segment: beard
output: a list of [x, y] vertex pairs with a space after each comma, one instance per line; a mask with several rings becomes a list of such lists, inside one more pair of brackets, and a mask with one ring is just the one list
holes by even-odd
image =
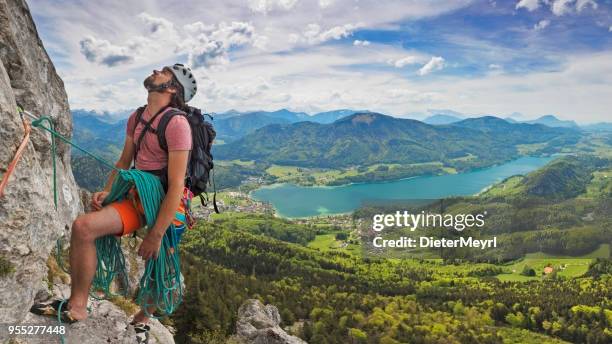
[[154, 81], [154, 75], [151, 75], [147, 77], [143, 82], [144, 87], [148, 90], [149, 90], [155, 87], [156, 85], [155, 86], [153, 79]]

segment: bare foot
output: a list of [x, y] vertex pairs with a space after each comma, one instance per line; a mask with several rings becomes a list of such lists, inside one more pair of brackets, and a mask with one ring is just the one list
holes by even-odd
[[87, 308], [85, 307], [80, 308], [71, 306], [68, 304], [67, 308], [70, 312], [70, 316], [76, 320], [83, 320], [87, 319], [88, 315]]
[[74, 307], [69, 309], [70, 313], [71, 316], [76, 320], [83, 320], [87, 319], [88, 314], [87, 313], [87, 308], [79, 309]]

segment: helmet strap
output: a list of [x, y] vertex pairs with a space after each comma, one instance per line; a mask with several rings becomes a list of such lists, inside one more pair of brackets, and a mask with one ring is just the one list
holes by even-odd
[[171, 81], [158, 85], [154, 85], [154, 86], [147, 87], [147, 89], [149, 93], [154, 92], [160, 92], [165, 90], [171, 86]]

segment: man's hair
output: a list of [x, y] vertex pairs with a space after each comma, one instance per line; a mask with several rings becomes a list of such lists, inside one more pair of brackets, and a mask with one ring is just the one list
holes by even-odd
[[184, 91], [183, 87], [178, 81], [174, 75], [172, 75], [172, 79], [170, 85], [170, 87], [174, 87], [177, 91], [172, 95], [171, 100], [169, 105], [173, 107], [182, 111], [186, 111], [187, 110], [187, 106], [184, 101]]

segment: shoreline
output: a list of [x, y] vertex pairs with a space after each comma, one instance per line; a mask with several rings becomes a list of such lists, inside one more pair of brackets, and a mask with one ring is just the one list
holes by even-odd
[[[451, 173], [446, 173], [442, 174], [427, 174], [377, 182], [354, 182], [346, 184], [329, 186], [325, 185], [321, 186], [317, 185], [306, 186], [288, 182], [275, 183], [262, 185], [259, 187], [248, 192], [248, 196], [251, 200], [259, 202], [268, 202], [256, 198], [253, 194], [253, 192], [263, 189], [272, 189], [288, 185], [299, 188], [309, 188], [332, 189], [351, 186], [353, 185], [370, 184], [374, 185], [379, 184], [385, 184], [407, 180], [426, 177], [451, 175]], [[541, 166], [544, 166], [554, 159], [559, 155], [551, 154], [553, 155], [533, 156], [521, 156], [498, 163], [483, 167], [474, 168], [461, 172], [455, 174], [475, 172], [503, 165], [524, 158], [547, 158], [551, 159]], [[352, 214], [354, 211], [343, 212], [305, 216], [299, 216], [293, 217], [280, 214], [276, 207], [272, 206], [275, 217], [283, 218], [292, 220], [305, 219], [311, 219], [321, 217], [326, 217]], [[493, 183], [472, 194], [472, 196], [477, 196], [490, 189], [500, 182], [493, 182]]]
[[552, 153], [554, 154], [537, 156], [531, 155], [520, 156], [508, 159], [501, 162], [485, 166], [471, 168], [457, 173], [425, 174], [407, 177], [398, 178], [373, 182], [364, 181], [354, 182], [336, 185], [320, 184], [306, 185], [288, 181], [282, 182], [277, 182], [269, 184], [263, 184], [258, 188], [252, 191], [264, 188], [273, 188], [288, 184], [299, 187], [322, 188], [331, 188], [329, 189], [354, 185], [367, 184], [383, 184], [417, 178], [435, 176], [441, 176], [465, 173], [476, 172], [480, 170], [491, 168], [503, 165], [512, 161], [515, 161], [522, 158], [551, 158], [553, 159], [560, 156], [571, 155], [570, 153]]

